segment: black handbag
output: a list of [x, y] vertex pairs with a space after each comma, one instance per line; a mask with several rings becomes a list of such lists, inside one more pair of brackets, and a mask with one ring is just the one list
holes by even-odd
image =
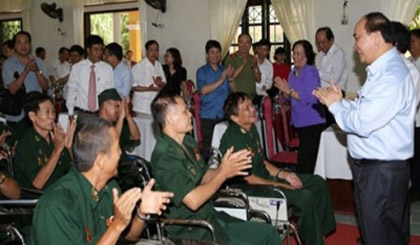
[[[4, 113], [5, 114], [16, 116], [21, 114], [23, 108], [26, 91], [24, 84], [23, 84], [21, 88], [14, 94], [11, 94], [9, 89], [4, 89], [3, 95], [2, 98], [0, 105], [0, 112]], [[15, 72], [14, 77], [17, 79], [19, 76], [18, 72]]]

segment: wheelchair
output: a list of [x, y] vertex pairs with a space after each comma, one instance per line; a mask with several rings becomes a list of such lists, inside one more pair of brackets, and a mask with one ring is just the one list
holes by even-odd
[[[235, 213], [232, 216], [245, 220], [260, 222], [271, 224], [272, 221], [269, 215], [263, 211], [251, 209], [248, 198], [245, 194], [238, 189], [222, 189], [214, 195], [213, 199], [216, 210], [226, 212], [229, 214]], [[212, 224], [205, 220], [194, 220], [178, 219], [160, 218], [153, 215], [150, 219], [145, 221], [150, 225], [155, 225], [155, 231], [149, 225], [143, 233], [145, 239], [141, 240], [139, 244], [147, 244], [147, 242], [154, 241], [163, 244], [170, 244], [174, 242], [166, 238], [165, 227], [170, 225], [189, 226], [196, 226], [204, 228], [211, 232], [212, 238], [211, 242], [190, 240], [174, 241], [177, 244], [216, 244], [216, 236]], [[122, 190], [126, 190], [136, 186], [143, 188], [152, 177], [150, 170], [150, 165], [148, 161], [140, 157], [130, 155], [129, 158], [132, 161], [125, 163], [120, 163], [119, 170], [121, 169], [121, 174], [119, 173], [118, 182]]]

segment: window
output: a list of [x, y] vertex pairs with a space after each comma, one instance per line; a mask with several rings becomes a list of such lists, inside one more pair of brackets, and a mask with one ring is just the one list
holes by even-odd
[[18, 19], [14, 19], [0, 20], [0, 24], [2, 29], [2, 33], [1, 40], [0, 39], [1, 44], [8, 40], [11, 40], [16, 33], [22, 30], [22, 19], [20, 18]]
[[134, 54], [133, 60], [138, 62], [141, 58], [140, 32], [139, 19], [139, 13], [137, 9], [131, 10], [119, 10], [85, 13], [85, 37], [91, 34], [99, 35], [103, 38], [106, 45], [112, 42], [118, 42], [123, 48], [123, 55], [129, 50], [132, 50]]
[[[291, 54], [290, 48], [290, 44], [286, 37], [272, 6], [270, 0], [249, 0], [246, 8], [236, 35], [234, 40], [230, 48], [230, 53], [237, 51], [237, 37], [242, 33], [249, 33], [254, 41], [252, 42], [257, 42], [263, 38], [270, 40], [272, 45], [271, 49], [270, 60], [272, 60], [274, 55], [275, 49], [278, 47], [284, 47], [287, 53]], [[291, 63], [290, 56], [287, 58], [287, 62]]]

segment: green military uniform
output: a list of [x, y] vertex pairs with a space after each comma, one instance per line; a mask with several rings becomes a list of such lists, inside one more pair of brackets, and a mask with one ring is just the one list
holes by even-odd
[[[23, 135], [19, 141], [16, 149], [16, 153], [14, 161], [15, 167], [16, 179], [21, 187], [33, 188], [32, 183], [41, 168], [46, 164], [54, 149], [54, 145], [52, 139], [49, 144], [41, 135], [37, 133], [33, 127], [32, 127]], [[54, 171], [44, 186], [44, 190], [58, 179], [67, 173], [71, 166], [71, 156], [65, 148], [62, 152]]]
[[[156, 145], [151, 158], [152, 173], [156, 179], [156, 189], [174, 192], [174, 196], [166, 214], [167, 217], [185, 219], [201, 219], [209, 221], [215, 228], [217, 243], [222, 244], [281, 244], [278, 232], [271, 225], [243, 221], [232, 217], [223, 212], [216, 212], [211, 201], [204, 203], [197, 211], [190, 210], [183, 202], [184, 197], [195, 188], [200, 185], [203, 176], [207, 170], [207, 166], [199, 152], [198, 145], [191, 136], [186, 135], [183, 142], [183, 147], [167, 135], [163, 133], [158, 138]], [[166, 226], [169, 238], [176, 239], [210, 240], [212, 235], [206, 229], [200, 228], [193, 228], [181, 226]]]
[[[250, 98], [252, 100], [254, 99], [256, 92], [256, 84], [254, 76], [254, 74], [252, 66], [253, 62], [252, 57], [253, 56], [249, 55], [248, 60], [245, 66], [237, 78], [235, 78], [235, 83], [237, 86], [237, 92], [243, 92], [247, 94]], [[235, 54], [229, 55], [226, 59], [224, 63], [225, 66], [231, 65], [232, 67], [236, 69], [241, 66], [243, 62], [241, 57], [236, 53]]]
[[112, 189], [116, 187], [120, 193], [118, 185], [115, 180], [110, 180], [102, 190], [97, 192], [89, 181], [76, 169], [72, 168], [68, 173], [55, 183], [43, 194], [38, 203], [34, 214], [30, 240], [30, 244], [95, 244], [105, 232], [111, 221], [110, 218], [113, 214], [113, 196]]
[[[293, 208], [294, 214], [300, 217], [298, 223], [298, 229], [305, 244], [324, 244], [323, 240], [323, 236], [333, 231], [335, 227], [335, 221], [328, 189], [324, 180], [320, 176], [305, 174], [297, 174], [303, 185], [303, 188], [299, 190], [291, 190], [278, 187], [286, 196], [288, 202]], [[223, 154], [233, 145], [235, 151], [243, 149], [249, 149], [252, 153], [252, 168], [251, 173], [262, 178], [272, 181], [277, 181], [275, 177], [271, 176], [263, 164], [264, 158], [264, 153], [261, 147], [258, 133], [254, 125], [249, 132], [235, 123], [231, 123], [222, 138], [221, 141], [220, 149]], [[243, 191], [252, 196], [268, 197], [279, 196], [275, 192], [263, 192], [245, 188]]]
[[121, 155], [120, 162], [126, 162], [130, 161], [128, 158], [126, 151], [132, 151], [136, 146], [140, 145], [140, 139], [138, 140], [132, 140], [131, 138], [130, 129], [128, 126], [127, 122], [125, 121], [122, 128], [120, 138], [120, 147], [122, 152]]

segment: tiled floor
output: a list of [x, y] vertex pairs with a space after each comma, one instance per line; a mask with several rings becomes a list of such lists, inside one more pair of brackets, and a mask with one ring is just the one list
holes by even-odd
[[[411, 208], [410, 227], [410, 234], [415, 235], [420, 235], [420, 201], [418, 201], [411, 204]], [[353, 216], [339, 214], [335, 214], [336, 219], [336, 223], [337, 222], [348, 224], [355, 225], [357, 224], [356, 218]]]

